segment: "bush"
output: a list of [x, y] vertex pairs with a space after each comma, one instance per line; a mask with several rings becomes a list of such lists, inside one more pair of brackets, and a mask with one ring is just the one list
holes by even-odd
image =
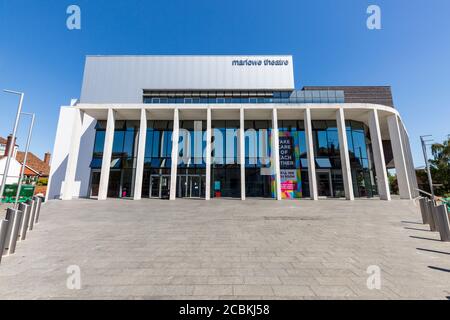
[[39, 178], [38, 183], [37, 181], [37, 186], [47, 186], [48, 184], [48, 178]]

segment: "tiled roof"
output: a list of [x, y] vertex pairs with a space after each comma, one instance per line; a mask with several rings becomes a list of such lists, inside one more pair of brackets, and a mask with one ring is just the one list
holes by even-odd
[[2, 144], [6, 145], [7, 141], [6, 139], [0, 136], [0, 144]]
[[[50, 166], [40, 159], [35, 155], [29, 151], [27, 159], [27, 167], [28, 167], [35, 171], [39, 172], [40, 175], [45, 177], [49, 176]], [[23, 163], [25, 153], [20, 151], [17, 152], [16, 160], [21, 163]]]

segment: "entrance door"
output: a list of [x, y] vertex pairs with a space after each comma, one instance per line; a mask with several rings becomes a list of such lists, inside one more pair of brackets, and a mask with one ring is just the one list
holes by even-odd
[[150, 178], [150, 198], [160, 198], [160, 185], [161, 177], [159, 176], [152, 175]]
[[331, 173], [327, 170], [323, 171], [318, 171], [316, 172], [317, 178], [318, 197], [332, 197], [333, 192], [332, 191]]
[[150, 178], [150, 198], [164, 199], [168, 199], [170, 195], [170, 176], [166, 175], [151, 175]]
[[170, 176], [166, 175], [162, 175], [164, 176], [161, 176], [161, 182], [160, 186], [161, 190], [160, 197], [162, 199], [169, 199], [170, 197]]
[[201, 177], [199, 176], [189, 176], [189, 180], [190, 192], [189, 197], [192, 198], [200, 198], [201, 190]]
[[110, 173], [108, 188], [107, 196], [111, 198], [116, 198], [120, 196], [121, 182], [121, 171], [119, 170], [111, 170]]

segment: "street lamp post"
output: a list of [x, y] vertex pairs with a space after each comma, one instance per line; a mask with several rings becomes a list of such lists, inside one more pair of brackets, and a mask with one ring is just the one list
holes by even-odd
[[34, 125], [35, 118], [35, 114], [29, 113], [21, 113], [25, 115], [29, 115], [32, 117], [28, 135], [27, 139], [25, 152], [23, 161], [20, 174], [16, 196], [15, 200], [15, 204], [14, 208], [17, 209], [20, 192], [21, 187], [23, 178], [28, 156], [29, 148], [31, 141], [32, 133]]
[[5, 90], [3, 91], [9, 93], [13, 94], [20, 95], [20, 99], [19, 102], [15, 121], [13, 129], [12, 138], [12, 142], [9, 147], [5, 166], [5, 170], [3, 174], [2, 180], [0, 188], [0, 198], [4, 197], [3, 196], [4, 191], [6, 183], [7, 175], [8, 175], [11, 158], [15, 145], [15, 141], [17, 130], [18, 125], [22, 108], [24, 96], [24, 93], [9, 90]]
[[420, 137], [422, 145], [423, 153], [426, 167], [427, 171], [429, 185], [432, 197], [431, 201], [432, 200], [434, 202], [435, 197], [432, 179], [429, 162], [428, 159], [426, 147], [426, 142], [432, 140], [425, 140], [426, 137], [431, 137], [431, 135], [425, 135], [427, 136], [422, 136]]

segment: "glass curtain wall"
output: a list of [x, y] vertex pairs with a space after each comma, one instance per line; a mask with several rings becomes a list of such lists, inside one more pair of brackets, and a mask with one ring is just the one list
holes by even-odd
[[245, 130], [245, 165], [246, 167], [245, 174], [246, 197], [250, 197], [275, 198], [275, 172], [272, 166], [272, 120], [247, 120], [244, 122]]
[[94, 147], [93, 154], [90, 166], [91, 170], [90, 186], [90, 190], [88, 196], [89, 197], [97, 197], [98, 195], [100, 179], [100, 173], [102, 164], [102, 160], [104, 148], [105, 135], [106, 129], [106, 121], [102, 121], [98, 120], [96, 124], [95, 130], [96, 130], [95, 134]]
[[312, 121], [314, 150], [315, 157], [318, 195], [321, 197], [332, 197], [336, 198], [345, 197], [345, 193], [343, 181], [342, 170], [340, 155], [340, 149], [337, 125], [335, 120], [321, 120], [317, 121]]
[[171, 157], [172, 149], [173, 120], [149, 120], [147, 123], [146, 146], [145, 151], [144, 170], [142, 190], [142, 197], [153, 198], [168, 199], [170, 194]]
[[[139, 128], [139, 121], [125, 121], [117, 120], [115, 124], [110, 172], [107, 196], [112, 198], [123, 197], [132, 197], [133, 195], [137, 156], [137, 136]], [[93, 156], [90, 167], [92, 172], [91, 177], [91, 196], [97, 196], [100, 178], [100, 171], [101, 169], [106, 127], [106, 121], [98, 121], [96, 127], [96, 134], [94, 146]]]
[[204, 151], [206, 148], [206, 121], [180, 120], [178, 165], [177, 170], [177, 189], [176, 196], [182, 198], [205, 198], [206, 180], [206, 164], [204, 155]]
[[370, 198], [378, 195], [375, 171], [373, 165], [373, 159], [372, 146], [368, 127], [363, 123], [355, 121], [346, 121], [346, 127], [351, 169], [354, 194], [355, 197], [366, 197]]
[[299, 198], [310, 197], [309, 180], [307, 154], [305, 133], [303, 120], [279, 120], [278, 124], [279, 128], [280, 171], [282, 198], [285, 199], [295, 199]]
[[211, 197], [222, 197], [241, 198], [240, 171], [239, 156], [238, 152], [239, 132], [239, 120], [214, 120], [212, 123], [212, 156], [211, 179]]

